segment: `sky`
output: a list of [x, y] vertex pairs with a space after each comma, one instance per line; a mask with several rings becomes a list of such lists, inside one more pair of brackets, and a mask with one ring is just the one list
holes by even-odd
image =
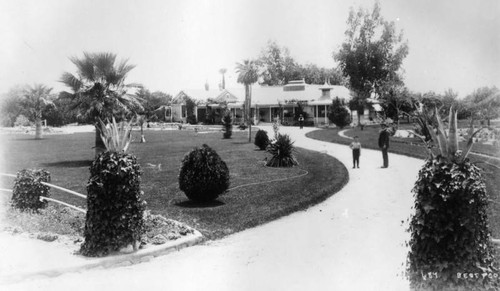
[[[196, 1], [186, 0], [109, 0], [105, 1], [87, 0], [0, 0], [0, 94], [17, 85], [41, 83], [53, 88], [55, 92], [68, 89], [58, 81], [63, 72], [77, 73], [75, 67], [70, 61], [69, 57], [82, 57], [84, 52], [112, 52], [136, 66], [127, 77], [128, 82], [141, 83], [151, 91], [160, 90], [174, 95], [183, 89], [203, 89], [206, 82], [213, 88], [217, 88], [221, 78], [219, 68], [227, 68], [226, 87], [242, 86], [236, 83], [235, 63], [257, 57], [270, 39], [288, 48], [292, 57], [301, 64], [309, 63], [328, 68], [337, 66], [332, 56], [345, 39], [346, 22], [350, 7], [372, 9], [374, 0], [200, 0]], [[398, 30], [402, 30], [409, 45], [409, 54], [403, 64], [405, 83], [410, 90], [417, 92], [433, 91], [441, 93], [450, 88], [463, 97], [482, 86], [500, 86], [500, 1], [494, 0], [405, 0], [380, 0], [382, 16], [387, 20], [394, 21]]]

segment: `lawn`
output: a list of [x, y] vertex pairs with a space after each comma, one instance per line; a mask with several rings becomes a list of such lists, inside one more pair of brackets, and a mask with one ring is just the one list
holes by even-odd
[[[491, 202], [488, 215], [493, 236], [500, 239], [500, 161], [491, 158], [474, 155], [469, 155], [470, 160], [476, 163], [483, 171], [483, 176], [486, 182], [487, 190]], [[419, 139], [407, 139], [391, 137], [389, 152], [410, 156], [423, 159], [427, 158], [427, 151]], [[357, 135], [363, 147], [373, 149], [378, 149], [378, 136], [380, 128], [372, 126], [366, 126], [363, 131], [358, 128], [353, 128], [346, 131], [344, 135], [352, 137]], [[339, 129], [325, 129], [311, 132], [307, 134], [308, 137], [324, 141], [349, 145], [352, 141], [338, 135]], [[498, 152], [493, 146], [487, 145], [475, 146], [471, 149], [475, 152], [487, 154]], [[500, 158], [500, 153], [495, 156]], [[463, 148], [463, 142], [460, 146]]]
[[[255, 226], [308, 207], [325, 199], [340, 190], [348, 181], [348, 172], [338, 160], [324, 154], [298, 148], [296, 154], [300, 166], [292, 168], [273, 168], [265, 167], [264, 159], [269, 156], [266, 152], [256, 150], [254, 145], [247, 142], [247, 133], [236, 131], [231, 139], [222, 139], [222, 132], [198, 133], [191, 131], [164, 130], [166, 131], [145, 131], [147, 143], [132, 142], [130, 152], [137, 156], [143, 170], [142, 186], [149, 209], [154, 213], [183, 222], [199, 230], [209, 239], [214, 239]], [[46, 135], [43, 140], [35, 141], [31, 135], [15, 134], [2, 135], [3, 162], [3, 172], [14, 173], [24, 168], [45, 168], [51, 173], [52, 183], [86, 195], [86, 184], [89, 177], [89, 166], [93, 158], [94, 133], [76, 133], [68, 135]], [[204, 143], [215, 149], [228, 166], [230, 171], [230, 190], [213, 203], [206, 205], [198, 205], [190, 202], [178, 188], [177, 180], [182, 158], [191, 149]], [[83, 207], [87, 205], [84, 199], [53, 190], [52, 197]], [[138, 133], [134, 133], [136, 142], [140, 140]]]

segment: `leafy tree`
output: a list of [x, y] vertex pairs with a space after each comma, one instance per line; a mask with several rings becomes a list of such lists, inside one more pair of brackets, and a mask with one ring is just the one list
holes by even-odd
[[329, 120], [337, 126], [337, 127], [342, 128], [350, 124], [351, 120], [350, 113], [345, 106], [339, 99], [338, 97], [333, 100], [331, 105], [329, 107], [328, 112], [328, 116]]
[[53, 101], [54, 106], [49, 106], [44, 109], [42, 113], [43, 119], [45, 119], [48, 125], [55, 126], [61, 126], [72, 123], [79, 122], [74, 112], [71, 110], [72, 106], [71, 100], [69, 100], [66, 98], [61, 98], [60, 92], [57, 96], [51, 95], [50, 97]]
[[[338, 62], [344, 76], [349, 79], [349, 88], [356, 93], [354, 105], [358, 106], [357, 111], [361, 114], [366, 104], [366, 99], [370, 97], [371, 93], [380, 93], [379, 91], [386, 82], [395, 82], [399, 81], [400, 75], [398, 72], [402, 64], [403, 59], [408, 55], [408, 46], [407, 42], [403, 42], [403, 36], [402, 32], [397, 34], [394, 22], [385, 21], [380, 13], [381, 7], [376, 2], [372, 12], [360, 8], [356, 11], [351, 8], [347, 22], [348, 28], [345, 33], [346, 39], [337, 53], [334, 53], [334, 59]], [[360, 114], [358, 114], [358, 124], [360, 124]]]
[[486, 120], [488, 126], [490, 126], [490, 120], [496, 118], [500, 117], [500, 90], [494, 86], [492, 87], [484, 87], [477, 89], [471, 94], [465, 98], [469, 108], [474, 116], [483, 120]]
[[399, 127], [400, 119], [398, 118], [402, 115], [405, 115], [409, 117], [414, 108], [412, 99], [411, 94], [407, 88], [402, 86], [391, 86], [387, 93], [383, 95], [382, 101], [381, 103], [384, 109], [385, 115], [390, 118], [396, 121], [398, 127]]
[[53, 102], [49, 99], [52, 88], [48, 88], [47, 86], [40, 84], [35, 84], [33, 87], [27, 86], [24, 91], [23, 98], [20, 103], [23, 108], [27, 113], [28, 118], [35, 123], [35, 139], [42, 139], [42, 113], [45, 108], [49, 106], [54, 106]]
[[7, 93], [2, 96], [2, 100], [0, 106], [0, 112], [2, 117], [1, 121], [3, 126], [7, 126], [11, 127], [14, 126], [15, 121], [17, 117], [22, 111], [22, 107], [20, 101], [23, 97], [23, 90], [24, 90], [22, 86], [17, 85], [11, 88]]
[[116, 61], [116, 54], [107, 52], [103, 53], [90, 53], [84, 52], [83, 58], [70, 57], [70, 61], [77, 67], [77, 74], [74, 75], [68, 72], [63, 73], [61, 77], [61, 81], [72, 90], [72, 93], [66, 93], [62, 96], [73, 99], [73, 107], [77, 114], [91, 121], [96, 126], [95, 141], [95, 152], [96, 156], [105, 150], [104, 144], [101, 139], [101, 131], [99, 123], [99, 119], [104, 120], [109, 120], [116, 115], [122, 115], [136, 111], [141, 106], [138, 101], [136, 96], [127, 94], [127, 89], [141, 87], [137, 84], [124, 84], [128, 73], [136, 66], [128, 64], [128, 60], [123, 60], [117, 64]]
[[280, 47], [275, 41], [269, 41], [266, 48], [262, 50], [261, 55], [259, 58], [258, 62], [264, 69], [262, 76], [262, 84], [265, 85], [274, 86], [287, 84], [291, 80], [298, 79], [300, 76], [299, 66], [291, 56], [290, 57], [289, 50], [285, 47]]
[[250, 143], [251, 141], [251, 85], [258, 81], [258, 65], [256, 61], [252, 60], [244, 60], [243, 63], [236, 63], [236, 72], [238, 75], [237, 82], [244, 84], [245, 88], [245, 104], [244, 106], [246, 110], [245, 118], [249, 129], [248, 139]]
[[326, 80], [329, 84], [336, 85], [342, 85], [346, 84], [346, 79], [342, 76], [342, 72], [339, 69], [335, 68], [330, 69], [322, 67], [318, 67], [317, 65], [313, 64], [307, 64], [303, 66], [299, 66], [300, 74], [299, 79], [303, 78], [307, 84], [324, 84]]

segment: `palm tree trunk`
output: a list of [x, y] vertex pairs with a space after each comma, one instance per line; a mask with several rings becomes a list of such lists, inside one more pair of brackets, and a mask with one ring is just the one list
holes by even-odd
[[35, 121], [35, 139], [37, 140], [42, 139], [42, 122], [41, 118], [36, 118]]
[[249, 84], [246, 84], [245, 87], [247, 103], [247, 116], [248, 130], [249, 128], [248, 135], [248, 142], [251, 142], [251, 101], [251, 88]]
[[95, 148], [94, 146], [95, 152], [95, 157], [97, 158], [98, 155], [105, 151], [105, 146], [103, 140], [102, 142], [100, 126], [96, 124], [95, 127]]
[[143, 128], [144, 123], [141, 123], [141, 141], [139, 142], [144, 143], [146, 142], [144, 135]]

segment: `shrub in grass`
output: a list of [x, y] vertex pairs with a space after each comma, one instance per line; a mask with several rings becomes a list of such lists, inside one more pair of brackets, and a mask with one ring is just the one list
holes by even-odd
[[[408, 244], [410, 248], [407, 260], [407, 275], [414, 290], [499, 290], [500, 282], [494, 276], [498, 273], [494, 258], [495, 251], [491, 243], [491, 236], [487, 220], [488, 198], [483, 178], [478, 167], [470, 163], [466, 158], [472, 146], [472, 139], [475, 135], [472, 125], [467, 148], [462, 152], [458, 150], [456, 112], [452, 107], [449, 118], [450, 126], [447, 134], [437, 110], [430, 117], [424, 113], [420, 118], [420, 123], [425, 126], [433, 141], [437, 142], [437, 155], [432, 154], [421, 169], [413, 190], [415, 198], [415, 214], [411, 217], [408, 231], [412, 234]], [[469, 274], [479, 274], [479, 277], [469, 278]], [[429, 274], [436, 274], [437, 277], [425, 277]], [[467, 273], [467, 280], [462, 274]]]
[[254, 144], [261, 150], [265, 150], [267, 146], [269, 143], [269, 139], [267, 133], [267, 131], [263, 130], [258, 130], [255, 137]]
[[195, 148], [183, 158], [179, 176], [179, 187], [186, 195], [190, 200], [202, 202], [206, 202], [214, 200], [228, 189], [230, 183], [229, 178], [229, 170], [226, 164], [215, 151], [204, 143], [201, 147]]
[[351, 117], [349, 112], [339, 99], [338, 96], [336, 99], [332, 101], [332, 105], [329, 106], [328, 113], [328, 117], [330, 121], [340, 128], [343, 128], [351, 123]]
[[50, 195], [50, 187], [42, 184], [41, 182], [50, 182], [50, 173], [43, 169], [38, 170], [34, 169], [23, 169], [17, 173], [17, 176], [14, 182], [13, 192], [11, 200], [11, 206], [22, 211], [37, 211], [47, 206], [47, 201], [40, 201], [40, 196], [49, 197]]
[[224, 128], [223, 138], [227, 139], [231, 138], [232, 134], [232, 130], [233, 126], [232, 121], [232, 117], [229, 111], [226, 111], [226, 112], [224, 115], [222, 120]]
[[299, 164], [295, 158], [294, 154], [293, 154], [295, 150], [293, 144], [288, 134], [278, 134], [276, 140], [270, 143], [267, 148], [267, 152], [268, 152], [273, 156], [268, 161], [266, 165], [272, 167], [292, 167]]
[[95, 159], [90, 168], [91, 175], [87, 187], [87, 211], [84, 235], [85, 240], [81, 247], [81, 254], [88, 256], [102, 256], [132, 244], [135, 250], [142, 234], [144, 222], [143, 217], [145, 203], [142, 199], [143, 194], [140, 188], [140, 176], [142, 172], [135, 156], [130, 154], [126, 153], [130, 140], [130, 123], [119, 127], [113, 119], [113, 123], [107, 126], [101, 123], [102, 131], [102, 138], [106, 146], [107, 151], [103, 152]]

